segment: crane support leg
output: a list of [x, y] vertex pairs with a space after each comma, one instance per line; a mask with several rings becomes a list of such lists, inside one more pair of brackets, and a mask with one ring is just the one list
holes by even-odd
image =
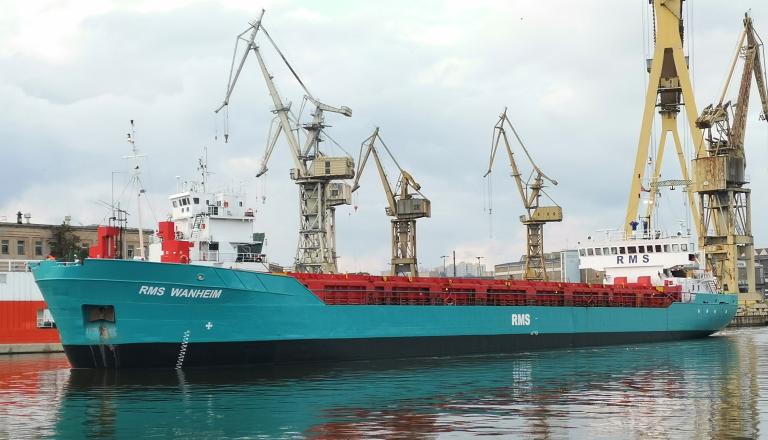
[[[661, 71], [661, 62], [653, 62], [652, 64], [646, 97], [645, 107], [641, 127], [640, 136], [637, 148], [636, 159], [633, 173], [631, 183], [626, 216], [624, 224], [625, 231], [629, 236], [631, 233], [630, 223], [636, 219], [639, 207], [641, 196], [642, 184], [651, 136], [651, 132]], [[654, 55], [654, 60], [659, 59], [663, 56], [663, 48], [657, 45]]]
[[416, 220], [407, 220], [395, 219], [391, 221], [392, 227], [392, 248], [391, 271], [392, 275], [409, 275], [414, 277], [418, 277], [418, 272], [416, 250]]
[[525, 270], [525, 279], [536, 281], [548, 281], [543, 252], [543, 222], [525, 222], [527, 233], [527, 256]]
[[[750, 190], [745, 188], [729, 188], [725, 190], [700, 193], [703, 221], [707, 234], [703, 239], [703, 246], [708, 262], [719, 280], [724, 291], [738, 294], [740, 303], [751, 304], [763, 299], [755, 289], [754, 244], [751, 233]], [[744, 262], [744, 277], [739, 274], [739, 259]], [[745, 280], [745, 285], [740, 285], [739, 279]]]
[[326, 189], [327, 183], [320, 181], [312, 181], [308, 182], [299, 182], [300, 198], [300, 225], [299, 240], [296, 259], [296, 271], [306, 273], [337, 273], [333, 242], [333, 231], [327, 229], [334, 224], [333, 209], [328, 209], [324, 199], [327, 193]]
[[[678, 131], [677, 125], [675, 124], [672, 130], [673, 137], [681, 170], [682, 172], [683, 180], [690, 181], [690, 175], [688, 170], [687, 163]], [[691, 211], [691, 215], [697, 226], [697, 231], [702, 231], [698, 221], [694, 220], [699, 218], [699, 210], [696, 203], [694, 194], [690, 188], [686, 188], [688, 201]]]

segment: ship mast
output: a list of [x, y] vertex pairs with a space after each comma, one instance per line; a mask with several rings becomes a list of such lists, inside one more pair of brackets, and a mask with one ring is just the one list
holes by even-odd
[[133, 159], [133, 174], [131, 179], [131, 183], [136, 190], [138, 223], [139, 243], [139, 259], [145, 261], [143, 228], [142, 227], [141, 197], [144, 191], [140, 176], [141, 172], [139, 159], [147, 156], [138, 152], [135, 141], [135, 131], [134, 120], [130, 120], [131, 130], [127, 135], [128, 142], [131, 146], [132, 155], [122, 157], [125, 159]]

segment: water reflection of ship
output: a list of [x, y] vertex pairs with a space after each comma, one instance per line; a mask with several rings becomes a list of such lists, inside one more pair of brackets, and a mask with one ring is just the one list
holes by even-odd
[[319, 438], [426, 437], [450, 431], [534, 436], [538, 438], [589, 435], [595, 438], [640, 435], [653, 438], [680, 435], [707, 438], [730, 434], [750, 438], [758, 434], [757, 385], [744, 378], [756, 374], [752, 336], [738, 335], [677, 343], [532, 353], [512, 357], [504, 356], [357, 363], [331, 366], [191, 370], [180, 373], [161, 371], [106, 371], [72, 370], [56, 427], [57, 437], [80, 432], [85, 427], [91, 434], [130, 437], [147, 432], [164, 436], [311, 436]]
[[69, 364], [63, 353], [53, 354], [0, 355], [0, 439], [11, 438], [40, 438], [52, 435], [55, 424], [56, 411], [61, 405], [69, 373]]

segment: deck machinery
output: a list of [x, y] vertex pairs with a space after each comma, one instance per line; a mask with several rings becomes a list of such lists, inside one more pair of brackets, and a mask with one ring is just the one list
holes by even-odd
[[[267, 172], [267, 163], [281, 134], [285, 136], [294, 164], [289, 176], [299, 186], [300, 226], [295, 267], [296, 272], [317, 273], [336, 273], [335, 206], [351, 204], [351, 185], [340, 180], [354, 178], [354, 162], [350, 156], [334, 157], [325, 155], [319, 147], [325, 127], [324, 112], [331, 112], [350, 117], [353, 112], [347, 107], [333, 107], [319, 101], [310, 93], [268, 33], [262, 24], [263, 10], [261, 16], [238, 36], [225, 98], [223, 103], [216, 112], [227, 106], [248, 54], [252, 52], [256, 56], [273, 102], [278, 125], [270, 137], [257, 177]], [[305, 93], [304, 100], [314, 106], [311, 121], [301, 125], [291, 112], [290, 104], [283, 103], [272, 78], [266, 66], [259, 47], [254, 41], [259, 30], [264, 34], [301, 86]], [[239, 64], [235, 70], [235, 57], [237, 53], [237, 45], [244, 41], [246, 46]], [[306, 138], [302, 147], [299, 142], [298, 133], [304, 133]]]
[[[382, 184], [388, 204], [385, 211], [388, 216], [394, 217], [391, 221], [391, 245], [392, 249], [391, 270], [391, 275], [403, 275], [418, 276], [418, 269], [416, 239], [416, 220], [422, 218], [431, 216], [431, 202], [420, 191], [421, 187], [410, 174], [401, 167], [381, 137], [379, 127], [376, 127], [372, 135], [365, 140], [361, 145], [359, 164], [352, 190], [354, 193], [359, 187], [359, 182], [370, 154], [374, 159]], [[390, 184], [376, 146], [377, 139], [399, 170], [399, 176], [394, 191]]]
[[[701, 240], [706, 254], [707, 264], [712, 270], [726, 292], [739, 293], [740, 302], [749, 304], [763, 299], [756, 293], [754, 258], [754, 239], [752, 234], [750, 191], [745, 173], [746, 161], [744, 142], [751, 85], [754, 76], [762, 103], [761, 120], [768, 112], [768, 96], [766, 92], [766, 80], [760, 57], [762, 44], [753, 27], [752, 19], [747, 13], [743, 22], [744, 26], [719, 102], [706, 107], [696, 122], [697, 127], [705, 131], [706, 151], [697, 150], [697, 158], [693, 160], [694, 188], [700, 199], [702, 232]], [[739, 56], [745, 58], [736, 105], [731, 105], [731, 101], [723, 102]], [[745, 282], [740, 287], [738, 261], [744, 260], [746, 276]]]
[[[536, 165], [508, 117], [506, 107], [494, 128], [493, 140], [488, 170], [483, 177], [487, 177], [491, 173], [493, 164], [500, 143], [503, 139], [508, 156], [512, 173], [525, 209], [527, 213], [519, 218], [526, 227], [527, 239], [525, 268], [524, 279], [535, 281], [548, 281], [545, 264], [543, 240], [543, 225], [548, 222], [558, 222], [562, 220], [562, 208], [558, 206], [540, 206], [540, 200], [546, 180], [556, 186], [558, 182], [549, 177]], [[511, 130], [515, 138], [521, 146], [533, 169], [532, 173], [527, 180], [523, 179], [514, 157], [507, 134], [507, 127]]]

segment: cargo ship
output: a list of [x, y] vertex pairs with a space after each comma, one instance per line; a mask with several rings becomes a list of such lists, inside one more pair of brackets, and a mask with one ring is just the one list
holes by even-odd
[[[682, 250], [676, 237], [634, 235], [620, 238], [616, 244], [593, 244], [589, 239], [580, 251], [583, 266], [606, 274], [602, 281], [589, 284], [560, 282], [336, 274], [334, 208], [349, 203], [349, 185], [341, 182], [356, 175], [351, 157], [331, 157], [319, 151], [325, 111], [351, 117], [350, 108], [325, 105], [311, 95], [258, 19], [236, 38], [247, 47], [239, 64], [234, 57], [226, 96], [219, 110], [227, 105], [248, 53], [256, 55], [273, 101], [279, 125], [271, 134], [258, 176], [266, 172], [266, 165], [281, 132], [287, 137], [295, 167], [289, 174], [299, 187], [301, 228], [295, 273], [265, 265], [264, 236], [253, 231], [254, 211], [246, 208], [243, 197], [235, 193], [209, 192], [205, 185], [206, 165], [202, 164], [203, 181], [171, 196], [172, 220], [158, 224], [157, 242], [150, 246], [149, 261], [114, 260], [114, 231], [106, 228], [100, 233], [97, 253], [77, 264], [42, 262], [31, 270], [60, 329], [63, 346], [74, 368], [183, 367], [217, 365], [327, 361], [501, 353], [549, 348], [664, 341], [707, 336], [725, 327], [737, 311], [737, 296], [719, 293], [711, 277], [697, 271], [695, 250]], [[294, 124], [290, 108], [279, 95], [254, 39], [262, 31], [305, 92], [305, 102], [315, 106], [310, 123]], [[396, 235], [403, 236], [415, 228], [412, 217]], [[303, 148], [293, 132], [303, 132], [307, 136]], [[543, 186], [538, 178], [535, 195]]]
[[593, 285], [570, 283], [438, 278], [416, 278], [329, 274], [276, 274], [193, 264], [96, 259], [87, 259], [76, 265], [44, 261], [32, 270], [60, 329], [64, 348], [74, 368], [167, 367], [317, 361], [335, 361], [403, 357], [501, 353], [548, 348], [663, 341], [707, 336], [727, 326], [737, 311], [736, 295], [702, 292], [683, 292], [681, 286]]
[[[263, 234], [253, 233], [254, 216], [237, 193], [209, 193], [200, 184], [170, 197], [173, 208], [172, 220], [158, 224], [158, 242], [149, 246], [149, 261], [111, 259], [113, 248], [108, 226], [99, 235], [101, 251], [77, 264], [43, 261], [31, 269], [59, 328], [65, 352], [74, 368], [120, 368], [143, 367], [178, 368], [197, 366], [351, 360], [502, 353], [552, 348], [665, 341], [708, 336], [726, 326], [737, 311], [736, 295], [718, 293], [705, 277], [696, 283], [676, 272], [697, 257], [688, 249], [689, 237], [626, 237], [616, 246], [588, 241], [580, 250], [583, 267], [594, 267], [606, 272], [606, 280], [596, 284], [436, 277], [413, 277], [342, 274], [271, 273], [264, 264]], [[610, 268], [620, 255], [623, 264]]]

